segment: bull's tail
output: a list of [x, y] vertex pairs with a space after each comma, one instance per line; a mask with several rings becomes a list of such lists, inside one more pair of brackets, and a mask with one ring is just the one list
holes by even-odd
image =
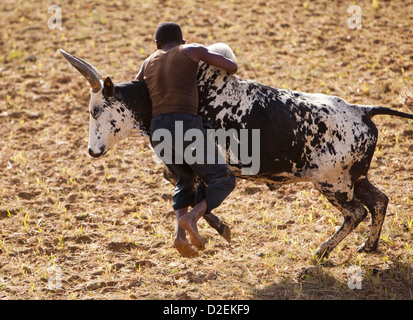
[[396, 116], [404, 118], [413, 119], [413, 114], [402, 112], [392, 109], [384, 107], [376, 106], [364, 106], [366, 107], [367, 115], [371, 117], [378, 115], [387, 115]]

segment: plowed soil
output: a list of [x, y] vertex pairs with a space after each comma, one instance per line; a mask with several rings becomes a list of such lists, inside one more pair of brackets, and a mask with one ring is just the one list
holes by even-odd
[[[234, 49], [239, 66], [238, 77], [252, 79], [275, 87], [337, 95], [352, 103], [381, 105], [413, 113], [413, 1], [356, 1], [362, 12], [362, 29], [349, 29], [347, 5], [340, 1], [239, 1], [173, 0], [145, 1], [29, 1], [15, 0], [0, 2], [0, 299], [393, 299], [413, 299], [413, 121], [378, 115], [374, 120], [379, 130], [379, 140], [370, 171], [370, 180], [389, 196], [390, 202], [377, 253], [358, 253], [355, 248], [367, 238], [370, 221], [369, 216], [333, 252], [327, 261], [320, 264], [313, 256], [314, 250], [342, 224], [342, 216], [309, 184], [286, 185], [275, 191], [250, 181], [240, 181], [236, 189], [214, 213], [231, 225], [233, 234], [230, 245], [202, 220], [199, 231], [207, 239], [206, 250], [194, 259], [181, 258], [172, 245], [175, 222], [171, 206], [173, 186], [162, 177], [162, 165], [154, 163], [147, 137], [131, 138], [123, 141], [102, 158], [93, 159], [87, 154], [89, 117], [88, 112], [89, 84], [58, 52], [61, 48], [94, 64], [104, 76], [110, 75], [113, 81], [128, 81], [135, 77], [144, 59], [155, 50], [153, 33], [160, 22], [173, 20], [181, 24], [186, 40], [207, 45], [217, 42], [226, 42]], [[54, 13], [47, 10], [53, 3], [61, 7], [62, 29], [49, 29], [48, 21]], [[348, 284], [354, 275], [352, 265], [359, 268], [361, 288], [350, 289]]]

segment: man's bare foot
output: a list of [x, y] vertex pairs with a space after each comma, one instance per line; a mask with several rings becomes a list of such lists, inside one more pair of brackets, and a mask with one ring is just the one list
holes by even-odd
[[198, 231], [196, 223], [197, 221], [193, 219], [192, 220], [192, 215], [188, 214], [183, 216], [179, 219], [179, 226], [181, 227], [189, 233], [190, 240], [191, 244], [195, 246], [198, 250], [203, 250], [205, 249], [205, 245], [203, 240]]
[[186, 239], [184, 240], [180, 238], [175, 238], [174, 242], [174, 246], [178, 251], [181, 255], [181, 256], [190, 258], [195, 257], [198, 255], [197, 251], [194, 249], [192, 247]]

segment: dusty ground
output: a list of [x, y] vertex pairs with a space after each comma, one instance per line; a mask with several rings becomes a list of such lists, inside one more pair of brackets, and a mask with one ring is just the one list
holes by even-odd
[[[385, 116], [374, 118], [381, 134], [370, 173], [371, 180], [391, 197], [378, 252], [373, 254], [357, 253], [354, 248], [365, 240], [370, 222], [367, 218], [332, 254], [326, 263], [319, 265], [312, 255], [319, 244], [328, 238], [342, 222], [340, 214], [309, 184], [285, 186], [277, 191], [269, 191], [265, 186], [243, 181], [215, 213], [232, 225], [233, 241], [229, 245], [202, 220], [201, 232], [208, 240], [206, 251], [194, 259], [182, 259], [171, 245], [175, 220], [170, 211], [173, 187], [161, 176], [162, 167], [153, 162], [147, 138], [135, 138], [124, 141], [100, 160], [91, 159], [87, 153], [89, 88], [85, 79], [63, 59], [57, 49], [62, 48], [91, 62], [115, 81], [127, 81], [135, 76], [142, 62], [154, 49], [152, 35], [158, 23], [171, 19], [181, 23], [187, 41], [207, 44], [220, 41], [229, 43], [237, 55], [240, 77], [253, 79], [272, 86], [337, 95], [353, 103], [378, 104], [412, 112], [413, 86], [413, 1], [353, 1], [362, 8], [362, 29], [349, 30], [347, 4], [335, 4], [331, 1], [171, 1], [29, 1], [15, 0], [0, 2], [0, 299], [413, 299], [413, 274], [413, 121]], [[48, 7], [53, 4], [61, 5], [63, 30], [48, 28]], [[349, 268], [354, 265], [360, 268], [362, 288], [352, 290], [348, 288]]]

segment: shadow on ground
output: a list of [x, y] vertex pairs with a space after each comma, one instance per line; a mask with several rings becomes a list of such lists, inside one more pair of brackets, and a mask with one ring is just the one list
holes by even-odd
[[[380, 268], [372, 268], [364, 269], [360, 267], [360, 271], [359, 286], [351, 288], [351, 283], [355, 284], [357, 274], [355, 270], [351, 271], [349, 265], [336, 266], [332, 265], [323, 266], [319, 265], [302, 268], [293, 279], [287, 278], [258, 290], [254, 288], [254, 295], [253, 299], [262, 300], [278, 300], [295, 298], [296, 299], [326, 300], [335, 299], [369, 299], [373, 300], [378, 299], [400, 299], [409, 300], [413, 299], [413, 269], [411, 264], [401, 263], [397, 260], [397, 257], [392, 257]], [[335, 277], [330, 273], [331, 268], [342, 268], [341, 277]]]

